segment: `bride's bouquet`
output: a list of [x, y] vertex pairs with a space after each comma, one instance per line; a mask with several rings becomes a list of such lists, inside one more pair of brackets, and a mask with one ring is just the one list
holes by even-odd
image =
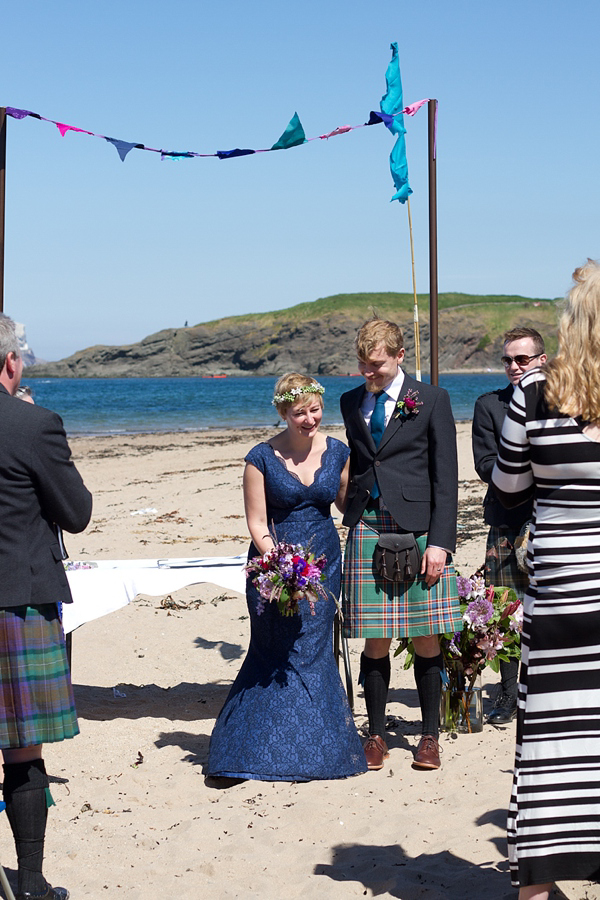
[[325, 579], [324, 571], [327, 561], [324, 554], [317, 558], [309, 549], [296, 544], [280, 541], [263, 555], [255, 557], [249, 561], [245, 568], [248, 577], [255, 575], [254, 583], [261, 597], [256, 610], [259, 615], [263, 612], [267, 602], [276, 602], [281, 615], [292, 616], [298, 612], [298, 602], [303, 595], [307, 598], [311, 612], [311, 616], [315, 614], [315, 603], [319, 597], [326, 598], [326, 592], [323, 583]]

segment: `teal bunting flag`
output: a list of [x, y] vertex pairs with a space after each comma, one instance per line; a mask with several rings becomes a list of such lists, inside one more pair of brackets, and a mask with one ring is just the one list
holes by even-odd
[[284, 132], [275, 144], [270, 148], [271, 150], [286, 149], [306, 143], [306, 138], [304, 130], [296, 111]]
[[398, 200], [403, 204], [412, 192], [408, 179], [408, 170], [406, 152], [404, 119], [403, 115], [397, 115], [403, 108], [403, 95], [397, 43], [391, 43], [392, 57], [386, 72], [386, 94], [381, 98], [380, 108], [383, 113], [394, 118], [388, 123], [384, 120], [386, 127], [398, 137], [390, 155], [390, 168], [396, 191], [391, 200]]

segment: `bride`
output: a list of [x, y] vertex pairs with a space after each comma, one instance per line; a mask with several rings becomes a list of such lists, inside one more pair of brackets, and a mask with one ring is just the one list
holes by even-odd
[[325, 555], [326, 597], [317, 599], [313, 616], [307, 597], [300, 598], [297, 615], [283, 617], [273, 601], [264, 605], [251, 577], [246, 584], [251, 629], [250, 644], [246, 658], [218, 718], [211, 738], [207, 776], [277, 781], [299, 781], [340, 778], [366, 771], [365, 759], [332, 651], [332, 630], [341, 579], [341, 555], [339, 538], [329, 510], [333, 502], [343, 511], [348, 477], [349, 450], [344, 443], [322, 434], [319, 429], [323, 413], [323, 386], [308, 376], [292, 373], [282, 376], [277, 383], [273, 403], [287, 427], [268, 441], [256, 445], [247, 456], [244, 477], [244, 502], [251, 542], [248, 559], [264, 554], [277, 540], [308, 546], [316, 556]]

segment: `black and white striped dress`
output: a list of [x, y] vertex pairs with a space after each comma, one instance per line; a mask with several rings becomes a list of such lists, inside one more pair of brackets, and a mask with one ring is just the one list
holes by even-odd
[[598, 880], [600, 876], [600, 444], [585, 435], [582, 421], [549, 411], [543, 398], [545, 377], [539, 369], [526, 374], [516, 389], [504, 424], [498, 460], [491, 479], [505, 505], [516, 505], [534, 491], [533, 523], [528, 551], [531, 581], [525, 599], [514, 783], [508, 816], [508, 840], [513, 884], [524, 886], [562, 880]]

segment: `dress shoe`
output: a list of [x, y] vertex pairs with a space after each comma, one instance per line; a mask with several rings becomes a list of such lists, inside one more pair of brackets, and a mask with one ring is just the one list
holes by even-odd
[[379, 770], [383, 768], [383, 761], [389, 757], [388, 747], [382, 737], [378, 735], [370, 735], [364, 746], [364, 750], [367, 764], [369, 770]]
[[416, 752], [413, 764], [413, 768], [426, 769], [437, 769], [441, 767], [440, 754], [440, 750], [438, 740], [432, 735], [426, 734], [422, 736]]
[[16, 895], [15, 900], [68, 900], [70, 895], [68, 889], [61, 887], [54, 887], [47, 885], [46, 893], [40, 894], [35, 894], [28, 892], [23, 892]]
[[495, 725], [501, 725], [510, 723], [517, 716], [517, 698], [501, 692], [498, 697], [492, 710], [487, 718], [487, 723]]

